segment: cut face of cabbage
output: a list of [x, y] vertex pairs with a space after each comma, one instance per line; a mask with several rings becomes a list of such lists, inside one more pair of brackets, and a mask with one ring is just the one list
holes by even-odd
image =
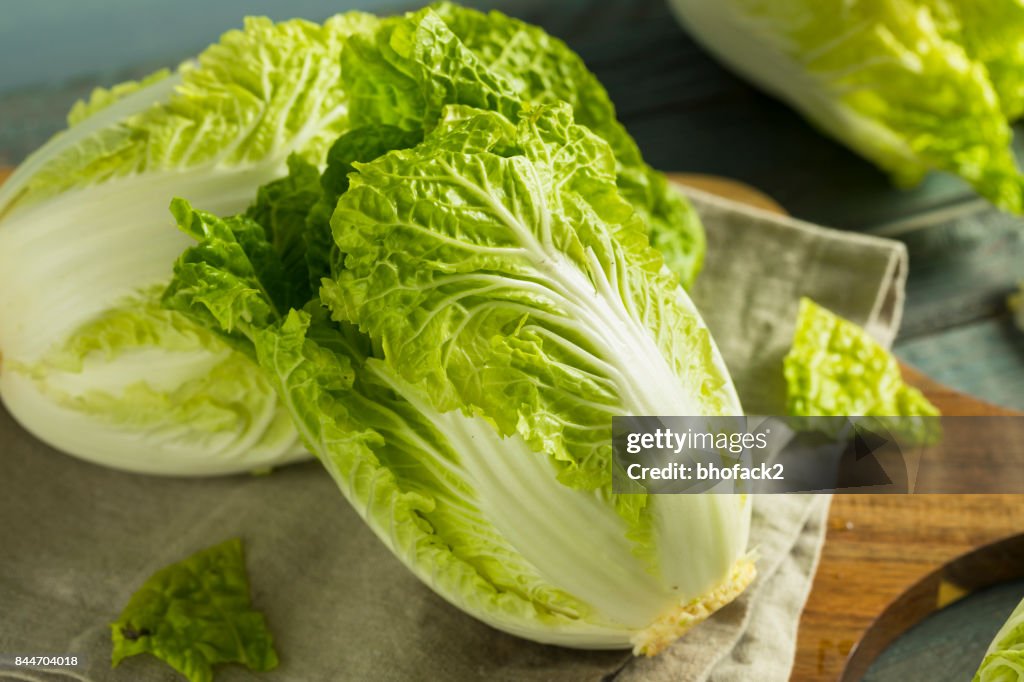
[[[704, 415], [742, 414], [732, 382], [702, 320], [649, 241], [644, 224], [617, 188], [615, 159], [607, 142], [574, 121], [569, 104], [524, 106], [515, 121], [498, 113], [464, 106], [445, 107], [423, 141], [361, 163], [357, 156], [394, 133], [387, 127], [363, 138], [344, 137], [332, 148], [321, 191], [339, 199], [330, 221], [335, 256], [324, 258], [309, 252], [324, 247], [320, 238], [288, 239], [274, 213], [219, 218], [180, 200], [173, 207], [180, 227], [200, 243], [181, 256], [163, 303], [249, 352], [276, 388], [307, 447], [318, 456], [342, 492], [383, 541], [418, 577], [451, 603], [498, 629], [536, 641], [585, 648], [627, 648], [653, 655], [738, 595], [755, 576], [747, 548], [751, 508], [747, 496], [613, 494], [611, 487], [611, 419], [614, 414], [669, 413]], [[310, 266], [329, 264], [318, 295], [305, 302], [273, 242], [303, 243]], [[265, 189], [265, 194], [303, 193], [305, 171], [297, 161], [289, 178]], [[321, 201], [307, 198], [311, 220], [298, 229], [315, 233]], [[336, 168], [354, 168], [346, 178]]]

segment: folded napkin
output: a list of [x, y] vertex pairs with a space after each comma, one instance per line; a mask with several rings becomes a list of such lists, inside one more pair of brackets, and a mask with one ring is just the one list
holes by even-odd
[[[136, 656], [110, 670], [110, 625], [133, 592], [157, 569], [232, 536], [245, 538], [254, 605], [267, 615], [282, 662], [277, 670], [254, 674], [239, 666], [222, 666], [217, 680], [295, 681], [387, 680], [582, 680], [623, 682], [786, 680], [791, 669], [798, 619], [812, 579], [823, 538], [828, 496], [762, 496], [755, 499], [752, 538], [758, 554], [759, 579], [737, 600], [654, 659], [635, 659], [627, 652], [586, 652], [533, 644], [493, 630], [449, 606], [411, 575], [370, 532], [315, 462], [289, 466], [268, 476], [241, 476], [211, 479], [156, 478], [119, 473], [67, 457], [34, 440], [0, 409], [0, 456], [5, 468], [0, 484], [0, 608], [0, 655], [73, 654], [86, 662], [68, 673], [0, 670], [0, 679], [170, 681], [181, 677], [150, 656]], [[823, 229], [695, 192], [690, 193], [708, 228], [709, 255], [694, 295], [726, 358], [748, 412], [780, 413], [784, 394], [780, 362], [790, 343], [799, 297], [805, 295], [867, 328], [883, 343], [891, 342], [899, 320], [906, 263], [903, 247], [888, 241]]]

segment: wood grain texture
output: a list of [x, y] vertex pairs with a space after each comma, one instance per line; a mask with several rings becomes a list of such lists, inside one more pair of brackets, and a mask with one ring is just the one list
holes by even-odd
[[[1024, 524], [1024, 496], [1004, 495], [835, 495], [830, 515], [826, 541], [812, 590], [800, 622], [793, 681], [839, 680], [851, 652], [885, 608], [926, 576], [969, 551], [1020, 532]], [[903, 632], [916, 622], [909, 619], [901, 623]], [[897, 630], [885, 634], [889, 641], [901, 632]], [[850, 679], [858, 679], [852, 670]]]
[[755, 207], [781, 214], [786, 213], [779, 203], [767, 194], [747, 184], [731, 179], [713, 175], [689, 173], [671, 173], [665, 173], [670, 180], [681, 185], [700, 190]]
[[[1024, 531], [1024, 495], [835, 495], [830, 512], [826, 540], [812, 590], [800, 622], [796, 658], [792, 678], [794, 682], [836, 681], [853, 682], [863, 674], [872, 657], [857, 660], [844, 678], [844, 671], [853, 648], [871, 631], [873, 650], [891, 641], [929, 612], [920, 605], [913, 609], [897, 604], [905, 613], [885, 622], [886, 632], [872, 631], [873, 622], [908, 590], [967, 552]], [[992, 416], [1017, 414], [954, 391], [901, 362], [904, 379], [921, 390], [946, 415]], [[740, 201], [783, 212], [780, 206], [760, 191], [733, 180], [683, 175], [672, 176], [678, 182]]]
[[[1019, 601], [1024, 573], [1024, 534], [1018, 534], [963, 555], [927, 576], [905, 592], [880, 615], [854, 649], [846, 665], [842, 682], [858, 682], [867, 677], [880, 680], [903, 679], [916, 674], [918, 679], [935, 679], [966, 680], [974, 673], [996, 629], [1002, 624]], [[971, 600], [967, 608], [973, 609], [978, 602], [992, 600], [993, 592], [1002, 594], [1003, 612], [998, 619], [964, 620], [981, 616], [981, 613], [965, 614], [959, 601], [982, 590], [989, 590], [985, 595]], [[923, 624], [909, 639], [896, 642], [898, 636], [917, 623]], [[954, 608], [927, 623], [921, 623], [936, 612], [956, 604]], [[951, 665], [958, 670], [956, 677], [949, 673]], [[951, 619], [943, 626], [936, 625], [947, 618]], [[927, 677], [921, 673], [930, 671]]]

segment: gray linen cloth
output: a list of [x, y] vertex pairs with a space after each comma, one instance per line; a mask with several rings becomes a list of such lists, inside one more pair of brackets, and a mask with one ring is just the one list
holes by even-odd
[[[34, 440], [0, 409], [0, 656], [75, 654], [86, 663], [59, 673], [0, 669], [0, 679], [157, 681], [181, 679], [169, 667], [149, 656], [135, 656], [110, 669], [110, 624], [143, 581], [159, 568], [232, 536], [244, 538], [255, 606], [267, 614], [282, 663], [275, 672], [254, 674], [239, 666], [221, 666], [217, 679], [262, 681], [415, 680], [729, 681], [787, 679], [792, 665], [798, 619], [810, 586], [823, 540], [828, 496], [763, 496], [755, 499], [752, 540], [759, 554], [757, 581], [737, 600], [654, 659], [635, 659], [626, 652], [586, 652], [535, 644], [497, 632], [448, 605], [412, 576], [368, 530], [315, 462], [286, 467], [269, 475], [203, 479], [159, 478], [119, 473], [67, 457]], [[709, 256], [694, 295], [731, 368], [748, 411], [766, 414], [780, 412], [784, 391], [779, 364], [789, 345], [799, 297], [804, 294], [870, 329], [881, 342], [890, 342], [898, 325], [907, 257], [896, 243], [818, 228], [692, 191], [692, 197], [708, 228]]]

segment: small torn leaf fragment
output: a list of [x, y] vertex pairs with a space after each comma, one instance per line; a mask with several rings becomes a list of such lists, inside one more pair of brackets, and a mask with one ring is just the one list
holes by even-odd
[[252, 608], [241, 540], [236, 538], [204, 550], [158, 571], [136, 591], [116, 622], [111, 625], [113, 646], [112, 666], [116, 667], [124, 658], [143, 653], [149, 653], [164, 661], [192, 682], [212, 682], [213, 666], [220, 663], [240, 663], [255, 671], [266, 671], [277, 667], [278, 660], [264, 616]]

